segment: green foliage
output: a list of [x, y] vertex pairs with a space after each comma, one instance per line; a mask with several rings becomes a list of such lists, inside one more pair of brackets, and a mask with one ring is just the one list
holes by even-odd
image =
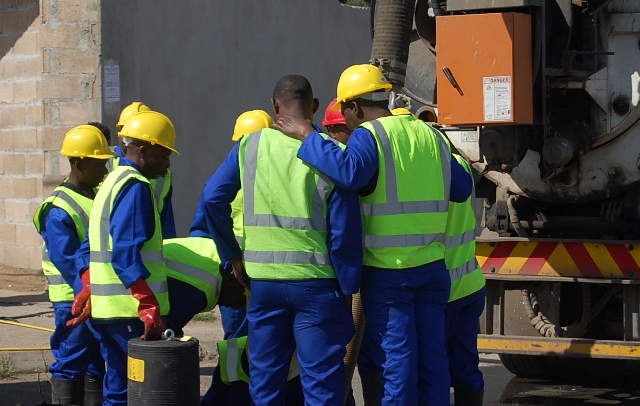
[[195, 315], [192, 319], [192, 321], [207, 322], [212, 322], [216, 320], [216, 315], [211, 312], [205, 312]]
[[0, 379], [12, 379], [17, 378], [18, 374], [10, 357], [4, 354], [0, 358]]
[[370, 7], [371, 3], [371, 0], [348, 0], [344, 3], [349, 6], [360, 7]]

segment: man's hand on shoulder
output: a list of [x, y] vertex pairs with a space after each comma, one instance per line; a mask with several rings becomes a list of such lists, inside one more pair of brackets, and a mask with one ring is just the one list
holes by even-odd
[[311, 122], [301, 117], [297, 117], [286, 115], [277, 120], [273, 126], [276, 129], [288, 136], [292, 138], [304, 141], [308, 135], [315, 131], [314, 127], [312, 126]]

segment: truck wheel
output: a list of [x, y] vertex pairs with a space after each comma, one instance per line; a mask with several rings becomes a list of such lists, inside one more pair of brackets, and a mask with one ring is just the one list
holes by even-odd
[[511, 354], [499, 354], [500, 359], [507, 370], [519, 377], [525, 378], [542, 379], [549, 379], [550, 369], [549, 365], [547, 362], [546, 357], [533, 355]]

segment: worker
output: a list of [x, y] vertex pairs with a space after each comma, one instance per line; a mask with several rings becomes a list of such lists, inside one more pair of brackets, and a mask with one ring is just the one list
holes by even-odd
[[182, 238], [167, 239], [163, 241], [163, 254], [167, 267], [167, 283], [169, 294], [170, 311], [164, 318], [165, 326], [173, 330], [176, 337], [182, 337], [184, 327], [196, 314], [212, 310], [216, 305], [237, 308], [245, 305], [244, 287], [237, 280], [230, 271], [226, 271], [221, 265], [213, 240], [207, 238], [188, 237]]
[[[165, 175], [155, 179], [149, 179], [153, 191], [153, 195], [157, 209], [160, 215], [160, 219], [162, 228], [162, 235], [164, 239], [177, 237], [172, 202], [172, 172], [169, 168]], [[123, 127], [128, 119], [135, 114], [142, 111], [152, 111], [147, 105], [141, 102], [133, 102], [122, 110], [116, 126], [119, 130]], [[123, 151], [122, 137], [119, 137], [119, 141], [115, 148], [117, 157], [113, 163], [114, 169], [118, 165], [120, 158], [124, 156]]]
[[[271, 117], [265, 110], [249, 110], [239, 115], [236, 120], [231, 140], [237, 142], [245, 135], [269, 127], [274, 123]], [[224, 334], [224, 340], [241, 336], [245, 336], [248, 334], [246, 317], [246, 306], [237, 309], [225, 306], [219, 306]], [[190, 231], [190, 236], [199, 236], [211, 238], [211, 233], [207, 224], [203, 202], [200, 198], [198, 205]], [[242, 238], [242, 194], [240, 191], [232, 203], [232, 214], [234, 234], [236, 236], [236, 240], [240, 242]], [[230, 269], [230, 263], [225, 265]]]
[[341, 112], [333, 108], [338, 101], [334, 98], [328, 105], [325, 111], [325, 115], [322, 124], [325, 128], [329, 136], [343, 144], [346, 144], [352, 131], [347, 127], [345, 119]]
[[[289, 139], [278, 131], [268, 128], [245, 136], [237, 143], [206, 185], [202, 196], [208, 223], [222, 261], [231, 261], [235, 276], [251, 289], [247, 313], [249, 325], [250, 395], [255, 405], [283, 404], [290, 362], [295, 349], [301, 366], [301, 379], [305, 401], [309, 404], [336, 405], [343, 402], [345, 387], [345, 371], [343, 363], [347, 344], [355, 332], [351, 312], [350, 295], [358, 291], [361, 273], [361, 224], [357, 194], [334, 186], [330, 180], [294, 156], [300, 142]], [[286, 75], [278, 81], [273, 91], [272, 104], [275, 118], [292, 115], [311, 121], [318, 105], [307, 79], [299, 75]], [[243, 190], [243, 231], [242, 251], [233, 234], [231, 204], [241, 186]], [[324, 139], [334, 141], [323, 134]]]
[[345, 150], [326, 140], [304, 120], [290, 115], [280, 117], [273, 126], [291, 137], [303, 141], [297, 153], [300, 159], [327, 175], [338, 185], [350, 190], [360, 189], [364, 230], [364, 265], [361, 295], [366, 322], [375, 340], [373, 348], [375, 362], [383, 368], [384, 395], [382, 405], [397, 404], [448, 405], [450, 379], [445, 345], [444, 312], [450, 291], [450, 278], [444, 262], [444, 237], [449, 201], [464, 202], [471, 194], [471, 178], [452, 156], [449, 147], [440, 133], [410, 115], [393, 116], [387, 106], [387, 92], [392, 87], [377, 67], [370, 65], [353, 65], [343, 72], [338, 83], [336, 108], [341, 110], [352, 133]]
[[[446, 338], [451, 384], [454, 389], [455, 406], [482, 406], [483, 402], [484, 384], [483, 375], [479, 368], [479, 357], [477, 343], [479, 320], [485, 305], [485, 279], [475, 256], [475, 241], [476, 219], [474, 208], [475, 195], [472, 193], [468, 200], [462, 203], [450, 203], [445, 236], [445, 261], [450, 274], [451, 284], [451, 291], [445, 314]], [[471, 167], [460, 155], [454, 153], [453, 157], [471, 174]]]
[[85, 236], [91, 207], [95, 196], [94, 188], [102, 181], [107, 172], [105, 164], [113, 155], [104, 136], [95, 126], [81, 125], [67, 132], [63, 140], [61, 155], [69, 157], [71, 170], [69, 176], [37, 209], [33, 219], [35, 227], [44, 239], [42, 266], [49, 285], [49, 298], [53, 304], [55, 328], [50, 340], [54, 362], [50, 367], [53, 404], [84, 404], [93, 406], [102, 404], [102, 383], [105, 371], [104, 362], [100, 354], [99, 345], [86, 322], [74, 329], [66, 328], [66, 322], [72, 318], [71, 310], [74, 297], [73, 287], [76, 277], [75, 254]]
[[107, 365], [103, 394], [106, 405], [127, 405], [127, 340], [138, 336], [146, 340], [158, 340], [165, 329], [161, 316], [167, 315], [169, 311], [166, 276], [167, 270], [162, 254], [162, 238], [159, 215], [156, 209], [149, 180], [165, 175], [170, 165], [170, 154], [175, 151], [175, 129], [169, 118], [156, 111], [141, 111], [129, 118], [118, 134], [123, 137], [124, 150], [118, 166], [106, 178], [96, 196], [89, 219], [90, 268], [81, 271], [82, 291], [76, 295], [72, 311], [77, 317], [66, 324], [72, 326], [90, 315], [93, 329], [100, 342], [100, 348]]

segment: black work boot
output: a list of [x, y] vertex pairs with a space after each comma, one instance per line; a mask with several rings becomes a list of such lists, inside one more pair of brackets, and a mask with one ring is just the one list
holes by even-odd
[[84, 390], [85, 406], [100, 406], [104, 403], [103, 394], [103, 379], [86, 375], [84, 377]]
[[71, 406], [74, 405], [83, 405], [83, 400], [80, 389], [81, 385], [81, 381], [76, 379], [72, 380], [68, 380], [53, 378], [51, 378], [52, 394], [52, 404], [57, 405]]
[[454, 406], [483, 406], [483, 396], [484, 392], [483, 390], [463, 389], [454, 389]]
[[368, 373], [360, 376], [362, 387], [362, 391], [364, 403], [365, 406], [380, 406], [381, 402], [382, 394], [384, 389], [381, 383], [380, 378], [380, 374], [375, 372], [373, 373]]

